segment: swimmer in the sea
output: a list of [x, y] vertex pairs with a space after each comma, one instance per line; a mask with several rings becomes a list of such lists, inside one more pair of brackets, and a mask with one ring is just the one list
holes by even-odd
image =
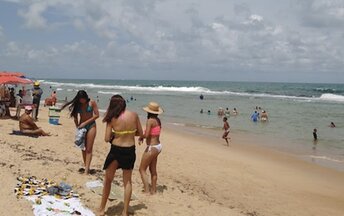
[[232, 112], [234, 116], [238, 115], [239, 114], [236, 108], [234, 108]]
[[334, 128], [337, 126], [333, 123], [335, 122], [331, 122], [329, 126], [329, 127]]
[[224, 114], [225, 114], [226, 117], [230, 117], [230, 111], [228, 107], [227, 107]]
[[260, 119], [262, 119], [260, 120], [264, 122], [268, 121], [268, 115], [266, 111], [264, 110], [263, 109]]
[[255, 112], [251, 115], [251, 120], [254, 122], [258, 122], [259, 118], [259, 113], [257, 111], [253, 111]]

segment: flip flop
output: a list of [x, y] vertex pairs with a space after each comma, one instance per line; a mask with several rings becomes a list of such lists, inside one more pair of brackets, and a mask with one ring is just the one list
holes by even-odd
[[77, 171], [81, 174], [85, 173], [85, 168], [81, 168]]

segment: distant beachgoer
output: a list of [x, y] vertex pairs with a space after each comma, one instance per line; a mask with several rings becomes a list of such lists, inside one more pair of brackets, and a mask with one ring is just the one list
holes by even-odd
[[57, 95], [56, 91], [53, 91], [51, 95], [51, 98], [52, 106], [55, 106], [57, 102]]
[[227, 118], [230, 117], [230, 111], [228, 107], [227, 107], [224, 113], [224, 114]]
[[231, 138], [228, 137], [230, 131], [230, 127], [228, 122], [227, 119], [228, 121], [227, 117], [224, 117], [223, 120], [224, 124], [223, 127], [224, 132], [222, 138], [225, 139], [225, 140], [227, 144], [228, 147], [229, 145], [229, 141], [227, 140]]
[[202, 115], [204, 111], [203, 110], [202, 108], [200, 111], [200, 112]]
[[329, 127], [334, 128], [337, 126], [333, 123], [335, 122], [331, 122], [329, 126]]
[[106, 126], [105, 141], [111, 143], [111, 148], [105, 161], [104, 165], [105, 173], [102, 198], [100, 206], [98, 210], [99, 215], [105, 215], [105, 208], [111, 190], [111, 186], [117, 169], [123, 169], [124, 200], [124, 208], [121, 215], [129, 215], [128, 210], [132, 192], [132, 172], [136, 158], [135, 149], [135, 136], [140, 136], [140, 142], [143, 138], [143, 130], [137, 113], [126, 110], [126, 102], [121, 95], [114, 95], [111, 99], [103, 121], [106, 122]]
[[18, 92], [17, 96], [21, 98], [22, 99], [24, 95], [23, 90], [20, 89]]
[[40, 128], [35, 124], [34, 119], [30, 116], [32, 112], [32, 106], [25, 106], [25, 113], [20, 116], [19, 121], [19, 125], [20, 131], [24, 134], [29, 135], [46, 136], [50, 136], [51, 134], [46, 132], [41, 128]]
[[209, 110], [207, 112], [209, 116], [211, 113], [211, 111]]
[[236, 108], [234, 108], [232, 112], [234, 116], [238, 115], [239, 114]]
[[224, 111], [222, 107], [220, 107], [217, 114], [219, 115], [217, 116], [221, 116], [220, 117], [224, 115]]
[[268, 121], [268, 115], [266, 111], [264, 110], [263, 109], [260, 119], [262, 119], [260, 120], [264, 122]]
[[251, 115], [251, 119], [253, 122], [257, 122], [259, 119], [259, 113], [257, 111], [253, 111], [255, 112]]
[[17, 106], [16, 105], [16, 101], [15, 90], [16, 89], [12, 88], [10, 90], [10, 105], [8, 106], [13, 107]]
[[[140, 167], [139, 169], [144, 187], [144, 192], [147, 193], [150, 191], [151, 194], [155, 194], [157, 189], [157, 161], [158, 157], [162, 150], [162, 145], [160, 141], [161, 129], [161, 121], [158, 115], [163, 113], [163, 109], [158, 104], [154, 102], [150, 102], [147, 107], [142, 108], [147, 112], [147, 118], [146, 129], [144, 135], [144, 137], [146, 140], [147, 147], [142, 156]], [[150, 171], [151, 177], [151, 189], [149, 190], [149, 183], [148, 176], [146, 172], [148, 166]]]
[[38, 119], [39, 108], [40, 104], [41, 97], [43, 93], [43, 91], [40, 87], [40, 83], [37, 81], [35, 82], [34, 83], [34, 87], [32, 91], [33, 101], [33, 103], [36, 107], [35, 119]]
[[314, 127], [313, 134], [314, 141], [317, 141], [318, 139], [317, 133], [317, 129], [315, 128]]
[[200, 95], [200, 100], [203, 100], [204, 98], [203, 94]]
[[131, 96], [130, 99], [132, 102], [134, 100], [133, 96]]
[[[92, 159], [92, 154], [94, 142], [96, 135], [97, 130], [96, 129], [96, 120], [99, 116], [99, 112], [97, 104], [93, 99], [92, 101], [84, 90], [80, 90], [77, 94], [72, 101], [68, 102], [62, 106], [61, 110], [68, 106], [70, 113], [70, 117], [73, 117], [75, 125], [78, 129], [84, 128], [87, 130], [86, 137], [86, 149], [82, 151], [83, 160], [85, 168], [85, 173], [88, 174], [90, 173], [90, 166]], [[83, 168], [78, 171], [82, 172]]]
[[97, 103], [99, 103], [99, 96], [96, 96]]

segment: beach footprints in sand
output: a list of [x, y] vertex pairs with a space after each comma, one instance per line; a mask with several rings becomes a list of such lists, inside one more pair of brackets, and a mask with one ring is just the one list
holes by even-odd
[[[105, 213], [105, 215], [122, 215], [123, 207], [124, 205], [122, 201], [117, 204], [115, 204], [109, 207]], [[146, 204], [140, 203], [136, 204], [131, 204], [130, 208], [129, 206], [129, 211], [128, 211], [130, 215], [134, 215], [136, 214], [143, 215], [139, 213], [141, 212], [139, 211], [147, 209], [149, 208], [145, 205]]]
[[165, 185], [158, 185], [157, 188], [157, 192], [160, 193], [164, 193], [164, 191], [168, 190], [168, 187]]

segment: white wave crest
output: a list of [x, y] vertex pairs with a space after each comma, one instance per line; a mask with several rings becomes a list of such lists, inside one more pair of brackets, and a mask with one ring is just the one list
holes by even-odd
[[58, 87], [63, 86], [68, 86], [78, 88], [88, 88], [95, 89], [93, 88], [102, 89], [109, 89], [120, 90], [133, 91], [137, 91], [148, 92], [146, 91], [155, 92], [159, 91], [162, 92], [179, 92], [200, 93], [212, 93], [209, 89], [201, 87], [174, 87], [158, 86], [146, 87], [137, 85], [137, 86], [116, 85], [101, 85], [90, 83], [85, 83], [81, 84], [75, 83], [63, 83], [46, 81], [44, 84], [50, 85]]
[[106, 91], [98, 91], [99, 94], [112, 95], [121, 94], [121, 92]]
[[320, 101], [321, 100], [331, 101], [344, 102], [344, 97], [343, 95], [339, 95], [327, 93], [326, 94], [322, 94], [320, 97]]
[[[44, 84], [51, 85], [57, 87], [65, 86], [72, 87], [76, 89], [101, 89], [97, 92], [100, 94], [121, 94], [123, 90], [123, 92], [133, 92], [138, 93], [145, 94], [172, 93], [186, 93], [191, 94], [220, 95], [224, 95], [243, 96], [248, 97], [269, 98], [286, 99], [307, 102], [315, 101], [344, 102], [344, 96], [327, 93], [323, 94], [319, 97], [305, 97], [286, 95], [278, 95], [263, 93], [233, 92], [235, 91], [215, 91], [204, 87], [198, 86], [185, 87], [185, 86], [180, 87], [174, 86], [161, 86], [163, 85], [155, 86], [143, 86], [135, 85], [137, 86], [119, 85], [105, 85], [89, 83], [62, 83], [56, 82], [44, 81]], [[116, 90], [114, 91], [100, 91], [102, 90]], [[71, 91], [69, 88], [67, 91]]]

